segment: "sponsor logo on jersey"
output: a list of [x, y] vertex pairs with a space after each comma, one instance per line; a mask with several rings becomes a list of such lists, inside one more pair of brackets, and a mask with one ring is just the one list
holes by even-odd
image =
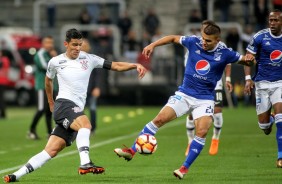
[[58, 64], [62, 64], [68, 61], [66, 60], [62, 60], [58, 62], [60, 63]]
[[209, 73], [210, 69], [210, 65], [208, 61], [204, 60], [199, 60], [196, 64], [195, 68], [196, 72], [200, 75], [207, 75], [205, 74]]
[[269, 45], [267, 46], [271, 45], [269, 41], [268, 41], [264, 44], [267, 45]]
[[86, 59], [86, 56], [79, 56], [79, 59]]
[[270, 59], [273, 63], [277, 64], [281, 62], [282, 58], [282, 52], [279, 50], [274, 50], [270, 55]]
[[198, 51], [195, 51], [195, 53], [200, 54], [200, 50], [196, 50]]

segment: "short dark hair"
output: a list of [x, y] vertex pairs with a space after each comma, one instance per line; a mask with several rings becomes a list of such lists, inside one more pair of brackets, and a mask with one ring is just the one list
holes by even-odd
[[66, 36], [65, 40], [66, 42], [70, 42], [72, 38], [73, 39], [82, 39], [83, 37], [81, 33], [81, 31], [80, 33], [77, 29], [73, 28], [71, 29], [70, 29], [66, 32]]
[[203, 30], [205, 34], [210, 35], [215, 35], [220, 36], [221, 30], [219, 26], [215, 24], [209, 24], [203, 29], [205, 30]]
[[271, 14], [271, 12], [282, 13], [282, 11], [279, 9], [274, 9], [274, 10], [270, 12]]

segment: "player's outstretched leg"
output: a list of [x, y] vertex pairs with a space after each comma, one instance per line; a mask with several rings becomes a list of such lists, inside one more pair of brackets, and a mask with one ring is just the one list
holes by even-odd
[[278, 168], [282, 168], [282, 114], [276, 114], [275, 117], [275, 121], [277, 129], [276, 136], [277, 143], [278, 149], [278, 153], [277, 166]]
[[51, 159], [51, 157], [44, 149], [43, 151], [34, 156], [22, 167], [18, 170], [12, 174], [9, 174], [3, 177], [4, 181], [5, 182], [7, 183], [14, 182], [18, 181], [22, 176], [32, 172], [37, 169], [41, 167], [43, 165], [49, 160]]
[[189, 152], [190, 145], [193, 139], [194, 139], [195, 133], [195, 127], [193, 119], [191, 115], [189, 115], [188, 117], [187, 115], [186, 122], [186, 128], [187, 132], [188, 144], [185, 152], [185, 156], [187, 156]]
[[210, 156], [211, 155], [216, 155], [218, 153], [219, 139], [220, 136], [223, 123], [223, 118], [222, 113], [218, 113], [214, 114], [214, 124], [213, 135], [209, 151]]
[[188, 156], [187, 156], [185, 161], [181, 167], [173, 172], [174, 176], [175, 176], [180, 179], [183, 179], [185, 174], [187, 174], [188, 170], [191, 165], [195, 160], [198, 156], [202, 150], [205, 144], [205, 138], [202, 138], [195, 136], [190, 146], [190, 150]]
[[[126, 148], [128, 147], [121, 149], [123, 148], [118, 148], [114, 149], [114, 151], [119, 157], [123, 157], [125, 160], [130, 161], [134, 156], [137, 150], [136, 151], [135, 144], [135, 140], [133, 144], [131, 147], [132, 148]], [[141, 131], [139, 135], [146, 133], [147, 133], [154, 136], [158, 130], [159, 129], [152, 121], [145, 125], [145, 126], [142, 131]]]

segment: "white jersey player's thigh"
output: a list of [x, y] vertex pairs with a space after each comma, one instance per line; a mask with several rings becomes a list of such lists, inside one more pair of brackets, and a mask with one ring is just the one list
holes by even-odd
[[256, 89], [256, 107], [257, 115], [261, 114], [267, 111], [271, 108], [270, 93], [271, 92], [267, 89]]

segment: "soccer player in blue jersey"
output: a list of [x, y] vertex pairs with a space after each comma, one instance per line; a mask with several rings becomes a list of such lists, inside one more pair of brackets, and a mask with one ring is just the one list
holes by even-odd
[[[219, 139], [221, 132], [221, 131], [223, 124], [223, 117], [222, 113], [223, 101], [223, 83], [221, 78], [217, 83], [215, 88], [214, 99], [215, 102], [213, 122], [214, 127], [213, 130], [213, 134], [209, 151], [210, 156], [211, 155], [216, 155], [218, 152], [219, 143]], [[185, 153], [185, 156], [187, 156], [189, 152], [189, 149], [190, 145], [194, 138], [195, 134], [195, 126], [192, 114], [188, 114], [190, 115], [186, 118], [186, 124], [188, 143]], [[225, 69], [226, 78], [225, 80], [225, 84], [229, 92], [232, 92], [233, 88], [232, 84], [231, 83], [231, 64], [228, 64]], [[215, 24], [215, 22], [210, 20], [204, 20], [202, 23], [201, 31], [206, 26], [210, 24]], [[188, 51], [185, 56], [184, 66], [185, 65], [186, 66], [187, 59], [188, 55]], [[221, 44], [221, 47], [226, 47], [225, 43], [221, 42], [218, 43]]]
[[[196, 128], [196, 134], [190, 146], [190, 150], [182, 166], [173, 172], [174, 175], [180, 179], [182, 179], [187, 172], [191, 165], [198, 156], [205, 145], [205, 138], [213, 120], [214, 102], [214, 91], [217, 81], [220, 79], [227, 64], [232, 63], [236, 63], [247, 65], [252, 65], [254, 61], [254, 57], [251, 54], [243, 56], [229, 48], [223, 47], [220, 46], [220, 28], [215, 24], [211, 25], [207, 25], [202, 32], [202, 37], [192, 36], [188, 36], [170, 35], [162, 38], [152, 43], [144, 48], [143, 53], [146, 57], [150, 57], [155, 47], [171, 43], [180, 44], [187, 48], [189, 51], [188, 60], [185, 69], [184, 79], [182, 84], [172, 97], [170, 97], [166, 105], [161, 110], [157, 116], [144, 127], [140, 134], [147, 133], [153, 135], [165, 124], [185, 114], [192, 113], [195, 120]], [[132, 159], [136, 152], [135, 144], [133, 144], [131, 148], [116, 148], [114, 151], [117, 155], [124, 158], [128, 161]]]
[[[275, 10], [270, 12], [268, 20], [269, 24], [269, 28], [261, 30], [255, 34], [247, 47], [247, 54], [251, 54], [255, 56], [257, 61], [256, 70], [254, 77], [253, 75], [254, 84], [251, 78], [251, 71], [250, 67], [245, 67], [245, 76], [246, 82], [245, 89], [245, 93], [250, 94], [252, 89], [255, 83], [256, 101], [256, 108], [258, 119], [258, 123], [259, 127], [263, 130], [266, 135], [270, 134], [272, 130], [272, 126], [275, 122], [277, 128], [276, 137], [278, 148], [278, 152], [277, 167], [282, 169], [282, 96], [282, 49], [282, 14], [281, 10]], [[271, 109], [273, 108], [275, 116], [271, 114]]]

